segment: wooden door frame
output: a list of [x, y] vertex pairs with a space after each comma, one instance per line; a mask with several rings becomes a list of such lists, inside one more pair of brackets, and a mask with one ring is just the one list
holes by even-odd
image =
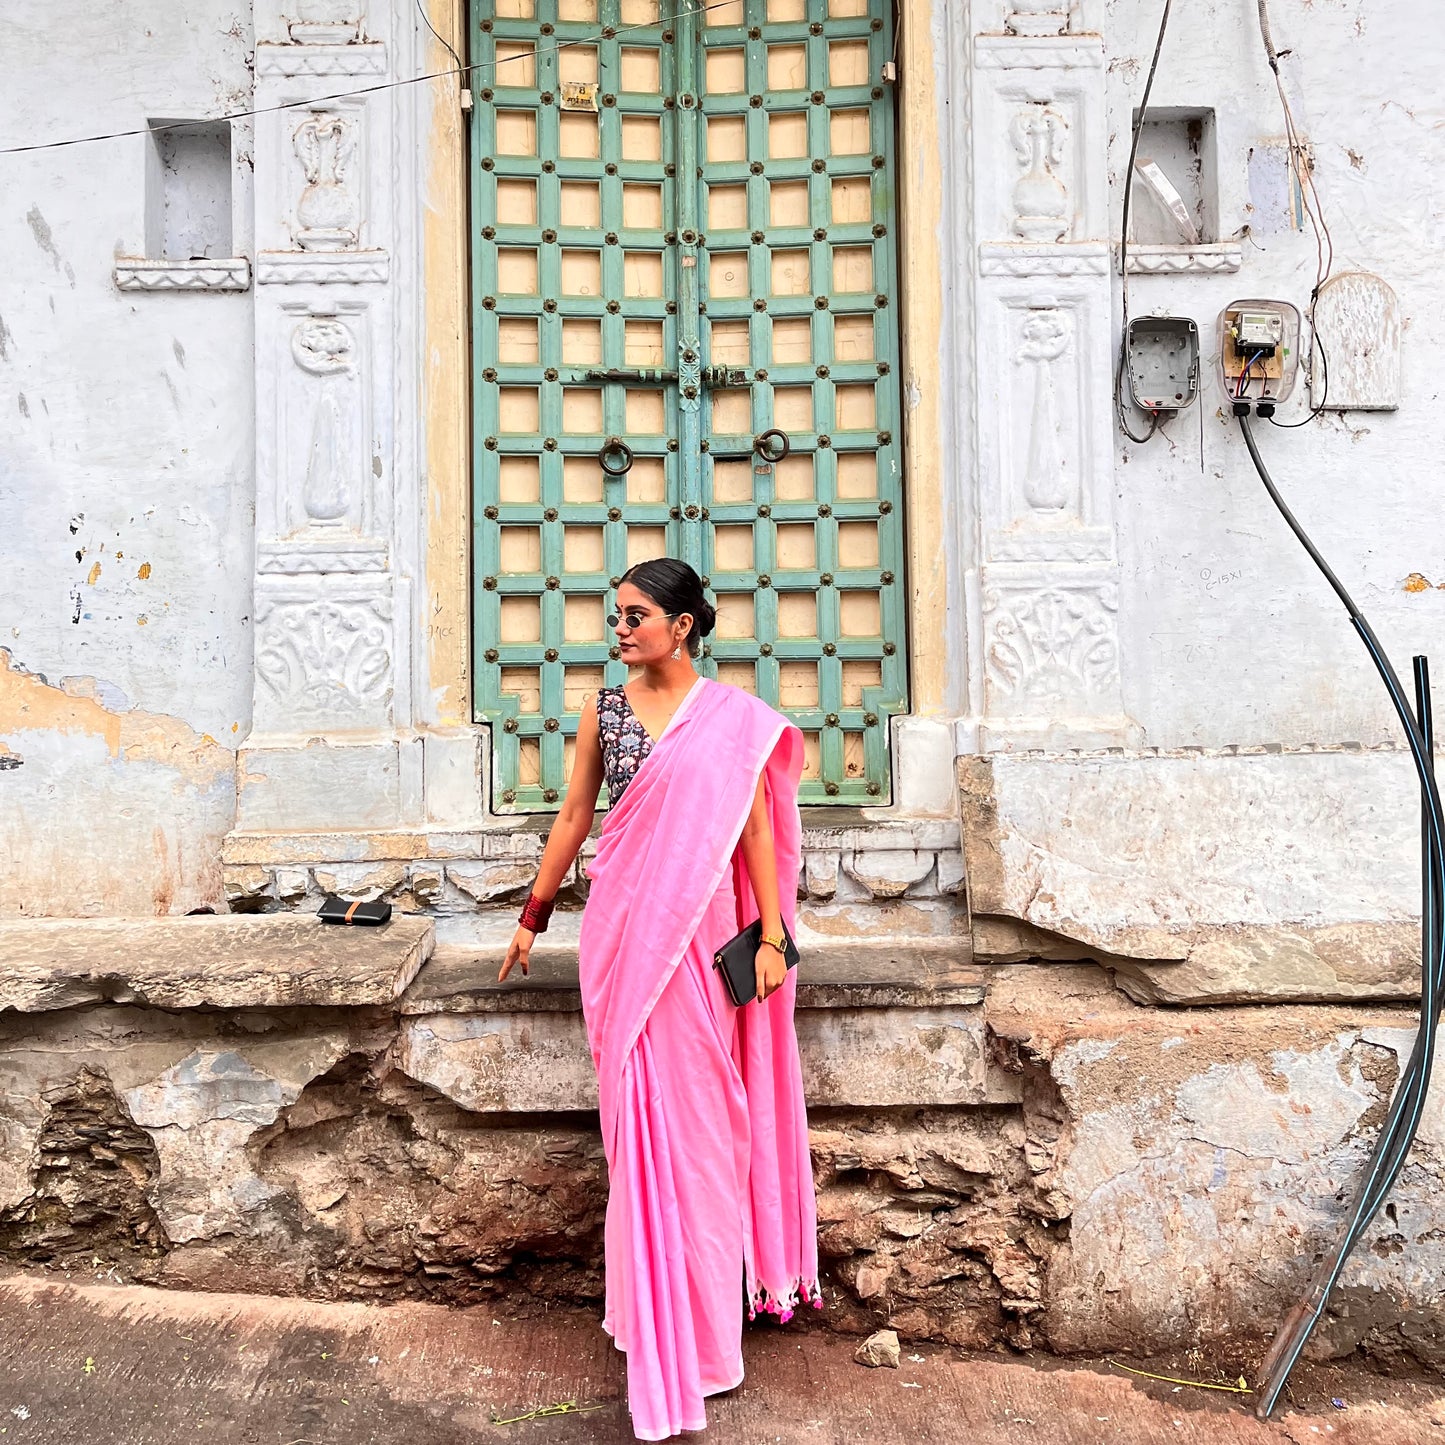
[[[949, 538], [958, 536], [958, 469], [950, 467], [949, 378], [951, 288], [946, 276], [950, 248], [948, 226], [961, 200], [945, 185], [941, 93], [949, 72], [935, 49], [944, 0], [898, 0], [899, 101], [900, 335], [903, 356], [904, 474], [907, 540], [910, 713], [895, 721], [893, 812], [940, 812], [939, 787], [948, 785], [947, 809], [952, 810], [950, 721], [967, 708], [960, 560], [950, 555]], [[435, 726], [486, 729], [473, 722], [471, 664], [471, 385], [468, 322], [470, 289], [467, 124], [456, 90], [439, 82], [433, 86], [430, 124], [421, 127], [422, 165], [421, 421], [426, 465], [425, 578], [420, 662]], [[466, 0], [424, 0], [430, 23], [465, 60]], [[455, 62], [434, 40], [426, 56], [429, 70], [446, 70]], [[949, 778], [938, 776], [946, 757]]]

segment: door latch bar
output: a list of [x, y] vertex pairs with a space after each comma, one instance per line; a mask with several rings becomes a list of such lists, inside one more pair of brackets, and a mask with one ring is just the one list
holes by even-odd
[[[583, 379], [596, 382], [608, 382], [625, 385], [659, 385], [674, 384], [679, 381], [679, 374], [676, 370], [657, 368], [607, 368], [585, 370]], [[703, 385], [714, 389], [748, 385], [748, 372], [744, 369], [713, 366], [702, 368], [699, 374]]]
[[786, 432], [776, 427], [761, 433], [753, 439], [752, 447], [748, 451], [726, 452], [710, 451], [714, 461], [736, 461], [749, 459], [755, 455], [765, 464], [771, 465], [784, 459], [791, 453], [791, 440]]

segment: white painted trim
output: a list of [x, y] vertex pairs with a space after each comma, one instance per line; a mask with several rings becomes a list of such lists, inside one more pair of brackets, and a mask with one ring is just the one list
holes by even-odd
[[245, 256], [232, 258], [175, 260], [144, 258], [121, 258], [116, 261], [113, 275], [117, 288], [124, 291], [169, 292], [191, 292], [204, 291], [227, 292], [246, 291], [250, 285], [250, 262]]

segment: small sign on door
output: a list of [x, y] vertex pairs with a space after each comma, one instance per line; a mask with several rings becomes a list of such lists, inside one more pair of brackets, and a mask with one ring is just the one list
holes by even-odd
[[598, 112], [598, 94], [599, 86], [597, 82], [562, 81], [561, 86], [561, 108], [565, 110]]

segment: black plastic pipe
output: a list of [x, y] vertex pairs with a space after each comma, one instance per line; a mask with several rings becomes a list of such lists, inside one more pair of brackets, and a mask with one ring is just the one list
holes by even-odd
[[1346, 1260], [1393, 1186], [1413, 1143], [1428, 1092], [1438, 1022], [1445, 991], [1445, 817], [1434, 772], [1433, 724], [1427, 659], [1414, 659], [1415, 707], [1412, 711], [1396, 672], [1365, 617], [1276, 489], [1255, 442], [1246, 406], [1235, 412], [1250, 456], [1274, 505], [1341, 601], [1383, 681], [1403, 730], [1420, 781], [1422, 854], [1421, 1013], [1416, 1039], [1365, 1170], [1356, 1203], [1339, 1238], [1317, 1267], [1305, 1296], [1287, 1315], [1260, 1370], [1257, 1416], [1268, 1418], [1324, 1308]]

